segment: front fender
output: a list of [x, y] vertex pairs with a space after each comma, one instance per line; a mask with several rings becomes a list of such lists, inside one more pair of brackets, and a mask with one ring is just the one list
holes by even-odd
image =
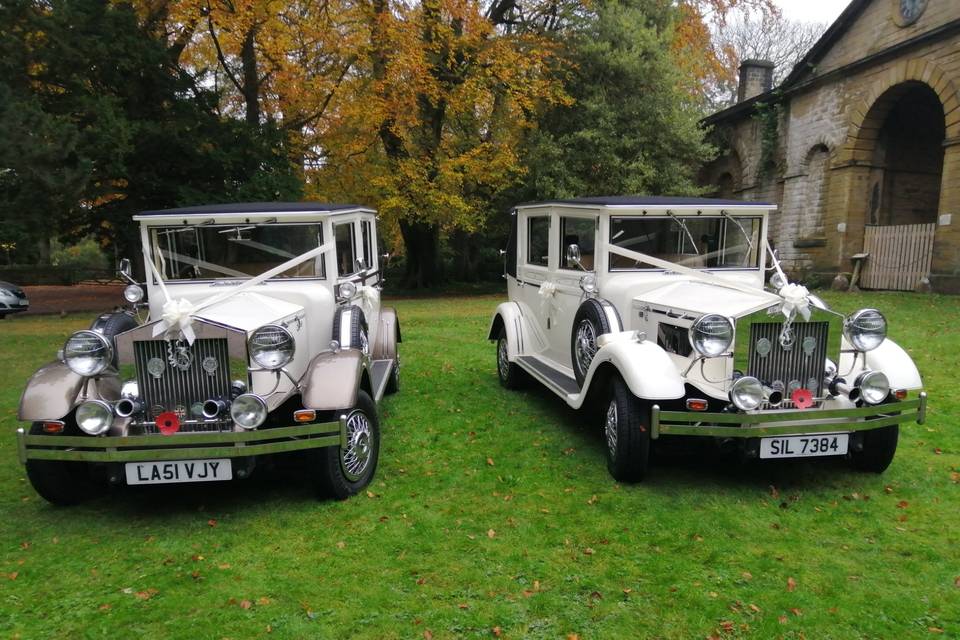
[[[891, 389], [901, 389], [914, 390], [923, 388], [921, 376], [914, 362], [908, 353], [901, 347], [890, 339], [886, 339], [875, 349], [865, 353], [866, 369], [883, 372], [888, 378]], [[841, 356], [839, 370], [844, 373], [850, 370], [853, 363], [853, 354], [845, 351]], [[859, 374], [862, 369], [859, 364], [864, 360], [858, 359], [857, 364], [858, 368], [850, 374], [851, 378]], [[844, 339], [844, 350], [852, 348]]]
[[399, 323], [396, 310], [390, 307], [382, 307], [379, 316], [379, 325], [377, 333], [377, 337], [372, 349], [373, 359], [385, 359], [392, 360], [396, 358], [397, 352], [397, 343], [402, 342]]
[[[21, 396], [18, 412], [18, 420], [33, 422], [47, 420], [61, 420], [73, 410], [83, 386], [85, 378], [75, 373], [60, 361], [53, 361], [39, 368], [30, 378]], [[119, 399], [120, 380], [114, 375], [106, 375], [90, 380], [87, 393], [90, 398], [98, 398], [110, 401]]]
[[667, 352], [655, 343], [650, 341], [637, 342], [632, 331], [619, 334], [623, 338], [616, 338], [599, 348], [592, 362], [584, 381], [582, 397], [586, 397], [597, 371], [603, 367], [613, 366], [622, 377], [633, 394], [638, 398], [654, 400], [677, 399], [685, 396], [685, 387], [683, 379]]
[[524, 353], [524, 320], [519, 305], [513, 301], [499, 304], [492, 319], [488, 335], [488, 340], [497, 340], [502, 332], [506, 333], [507, 340], [508, 358], [511, 362]]
[[361, 351], [354, 349], [346, 349], [341, 351], [320, 353], [309, 364], [300, 384], [302, 389], [302, 400], [304, 408], [324, 411], [344, 409], [355, 406], [357, 395], [363, 375], [367, 368], [368, 359]]

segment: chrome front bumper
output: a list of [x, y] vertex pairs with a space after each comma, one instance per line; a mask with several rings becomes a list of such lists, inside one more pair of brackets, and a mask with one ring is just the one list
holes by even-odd
[[850, 409], [761, 411], [749, 413], [702, 413], [687, 411], [662, 411], [658, 405], [653, 405], [651, 419], [651, 438], [656, 439], [661, 435], [708, 436], [730, 438], [745, 438], [784, 435], [860, 431], [909, 422], [924, 424], [928, 394], [922, 391], [916, 399], [881, 405]]
[[22, 428], [17, 429], [18, 456], [23, 465], [28, 460], [49, 460], [95, 462], [131, 462], [185, 460], [255, 456], [333, 446], [344, 445], [346, 437], [346, 417], [342, 415], [338, 421], [242, 432], [185, 433], [181, 434], [107, 437], [91, 436], [30, 435]]

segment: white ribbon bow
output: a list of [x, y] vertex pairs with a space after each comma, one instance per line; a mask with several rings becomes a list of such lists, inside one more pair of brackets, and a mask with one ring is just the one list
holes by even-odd
[[262, 283], [309, 260], [321, 255], [335, 247], [335, 243], [331, 241], [303, 254], [295, 257], [245, 282], [236, 288], [211, 297], [195, 305], [183, 298], [175, 300], [171, 297], [162, 276], [153, 261], [147, 255], [147, 261], [166, 301], [162, 308], [161, 318], [151, 333], [154, 337], [167, 333], [173, 329], [178, 329], [191, 346], [196, 338], [192, 325], [194, 315], [203, 309], [212, 306]]
[[801, 285], [793, 283], [789, 283], [782, 287], [778, 293], [783, 299], [781, 311], [787, 319], [793, 319], [798, 312], [805, 322], [809, 320], [811, 314], [810, 309], [809, 292], [807, 288]]
[[544, 315], [549, 315], [552, 310], [552, 304], [558, 288], [555, 282], [545, 281], [539, 286], [538, 293], [542, 297], [541, 304], [541, 313]]
[[380, 297], [380, 293], [375, 287], [367, 285], [363, 285], [358, 288], [358, 292], [360, 296], [360, 303], [365, 315], [369, 316], [371, 314], [375, 304], [379, 302]]

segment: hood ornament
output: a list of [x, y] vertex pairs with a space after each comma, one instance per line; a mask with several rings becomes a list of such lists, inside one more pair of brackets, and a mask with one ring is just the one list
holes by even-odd
[[167, 361], [170, 366], [181, 371], [187, 371], [190, 367], [193, 360], [193, 356], [188, 343], [182, 340], [167, 340]]

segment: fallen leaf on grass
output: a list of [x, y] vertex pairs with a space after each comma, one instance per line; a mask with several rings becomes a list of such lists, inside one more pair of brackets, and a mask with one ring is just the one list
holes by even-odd
[[598, 499], [598, 498], [595, 494], [593, 495], [592, 495], [590, 499], [586, 500], [588, 505], [592, 505], [596, 503]]
[[426, 640], [432, 640], [433, 636], [432, 632], [428, 629], [423, 631], [423, 638]]
[[934, 626], [928, 627], [928, 629], [931, 633], [943, 633], [944, 629], [938, 627], [932, 627]]
[[909, 505], [908, 501], [904, 500], [902, 500], [897, 503], [897, 508], [903, 509], [908, 507]]
[[7, 575], [8, 579], [12, 581], [17, 579], [18, 575], [18, 572], [14, 571], [15, 572], [12, 572]]
[[702, 536], [698, 534], [694, 534], [693, 536], [693, 540], [698, 542], [702, 542], [704, 540], [703, 536]]
[[240, 608], [247, 610], [251, 609], [253, 605], [253, 603], [249, 600], [243, 599], [245, 600], [240, 601], [239, 604]]
[[769, 490], [771, 497], [775, 500], [779, 498], [779, 492], [775, 485], [769, 485]]
[[459, 609], [464, 610], [468, 609], [469, 607], [468, 603], [459, 603], [458, 606]]
[[495, 637], [499, 637], [502, 635], [502, 631], [500, 627], [496, 626], [491, 629], [492, 633]]
[[780, 615], [778, 618], [778, 622], [781, 624], [787, 624], [788, 620], [787, 616], [785, 615]]
[[218, 524], [216, 519], [212, 519], [212, 518], [208, 520], [207, 523], [210, 527], [216, 527], [217, 525]]
[[758, 613], [762, 610], [758, 606], [752, 603], [748, 605], [751, 610], [756, 613]]
[[257, 601], [258, 606], [259, 605], [268, 605], [272, 602], [271, 601], [268, 597], [260, 597]]
[[425, 584], [426, 580], [424, 577], [421, 577], [417, 579], [416, 582], [417, 585], [421, 585]]
[[730, 633], [734, 631], [735, 627], [734, 623], [731, 621], [725, 621], [720, 621], [720, 626], [723, 631], [727, 633]]
[[346, 546], [344, 541], [338, 541], [336, 544], [337, 548], [342, 549]]
[[145, 601], [150, 599], [158, 594], [158, 590], [154, 588], [149, 588], [143, 591], [139, 591], [134, 594], [137, 599]]
[[741, 574], [744, 579], [749, 581], [753, 578], [752, 574], [748, 571], [745, 571]]
[[32, 544], [28, 541], [25, 541], [21, 542], [20, 547], [22, 550], [26, 550], [30, 549], [31, 545]]
[[788, 592], [792, 592], [795, 591], [797, 584], [794, 578], [792, 577], [788, 577], [787, 582], [787, 588]]
[[486, 460], [486, 464], [489, 466], [494, 466], [494, 461], [492, 458], [488, 457]]
[[583, 554], [586, 555], [592, 555], [595, 553], [594, 549], [588, 547], [583, 550]]
[[112, 608], [110, 604], [102, 604], [97, 608], [101, 611], [107, 611], [111, 609]]
[[574, 633], [571, 633], [567, 635], [567, 640], [580, 640], [580, 638], [578, 634]]
[[222, 570], [226, 570], [231, 568], [231, 565], [228, 563], [223, 563], [218, 565], [218, 568]]
[[789, 611], [794, 615], [798, 617], [802, 615], [802, 611], [798, 608], [790, 608]]
[[487, 537], [491, 539], [493, 539], [496, 535], [496, 534], [495, 530], [491, 528], [487, 532]]
[[954, 585], [956, 588], [960, 588], [960, 576], [956, 576], [954, 580]]
[[199, 571], [194, 571], [191, 573], [191, 577], [195, 580], [200, 580], [202, 577]]
[[952, 471], [950, 475], [951, 475], [951, 480], [955, 483], [960, 483], [960, 472]]

